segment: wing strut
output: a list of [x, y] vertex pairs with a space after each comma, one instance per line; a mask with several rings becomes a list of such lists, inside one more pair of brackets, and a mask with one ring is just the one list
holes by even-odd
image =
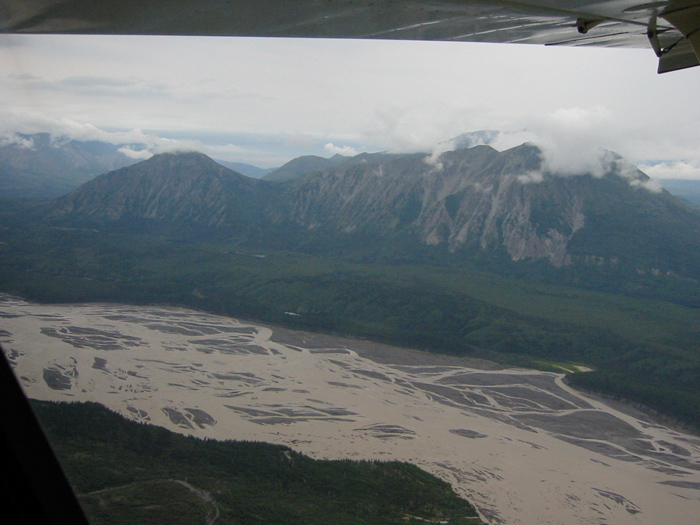
[[700, 4], [696, 1], [690, 1], [679, 7], [677, 3], [672, 4], [665, 10], [658, 15], [667, 21], [684, 36], [662, 46], [660, 42], [661, 32], [657, 30], [657, 13], [653, 14], [648, 24], [647, 35], [651, 45], [659, 59], [659, 73], [677, 70], [700, 65]]

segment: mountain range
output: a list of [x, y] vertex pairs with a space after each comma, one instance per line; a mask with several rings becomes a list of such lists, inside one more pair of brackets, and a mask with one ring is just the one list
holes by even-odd
[[48, 205], [44, 212], [53, 222], [101, 227], [132, 227], [175, 234], [236, 238], [246, 242], [332, 254], [343, 249], [357, 250], [372, 258], [380, 253], [391, 260], [439, 260], [450, 265], [479, 260], [511, 266], [546, 263], [550, 268], [610, 274], [648, 275], [697, 285], [700, 274], [700, 214], [664, 190], [652, 187], [646, 175], [610, 152], [605, 176], [559, 176], [544, 170], [541, 151], [535, 145], [525, 144], [502, 152], [484, 145], [447, 152], [436, 162], [426, 155], [396, 155], [378, 154], [330, 160], [333, 166], [325, 167], [314, 158], [297, 159], [307, 167], [276, 182], [268, 175], [260, 181], [230, 170], [200, 153], [162, 154], [145, 161], [100, 176]]
[[346, 156], [337, 154], [329, 158], [326, 158], [313, 155], [302, 156], [291, 160], [281, 167], [274, 170], [262, 177], [265, 180], [279, 182], [293, 180], [309, 173], [318, 172], [335, 167], [359, 164], [366, 166], [380, 164], [406, 157], [413, 158], [421, 158], [425, 154], [393, 154], [385, 152], [377, 153], [363, 153], [353, 156]]
[[0, 195], [7, 198], [52, 198], [65, 194], [102, 173], [133, 164], [137, 161], [120, 152], [118, 146], [98, 141], [83, 141], [64, 139], [56, 139], [46, 132], [32, 135], [17, 134], [14, 141], [0, 145]]
[[[124, 146], [136, 152], [143, 146], [124, 144], [116, 145], [95, 140], [84, 141], [54, 136], [48, 133], [26, 134], [16, 133], [10, 137], [0, 138], [0, 196], [7, 198], [47, 199], [64, 195], [100, 174], [136, 163], [138, 159], [126, 155], [121, 151]], [[305, 174], [338, 166], [359, 163], [377, 163], [399, 158], [408, 155], [380, 152], [346, 156], [337, 154], [330, 158], [308, 155], [296, 158], [277, 168], [261, 168], [250, 164], [216, 159], [217, 163], [249, 177], [275, 181], [291, 180]], [[500, 137], [500, 132], [492, 130], [465, 133], [443, 142], [447, 149], [465, 149], [480, 145], [489, 145]], [[659, 183], [673, 195], [680, 197], [696, 206], [700, 205], [700, 181], [690, 180], [660, 179]], [[412, 154], [420, 158], [424, 154]]]
[[[119, 145], [98, 141], [83, 141], [53, 136], [48, 133], [26, 134], [18, 134], [10, 138], [0, 139], [0, 195], [4, 198], [49, 199], [64, 195], [99, 175], [116, 169], [137, 163], [140, 160], [124, 154], [123, 149], [126, 145], [131, 151], [139, 151], [139, 145], [123, 144]], [[222, 165], [253, 178], [259, 178], [275, 170], [261, 168], [245, 163], [216, 160]]]

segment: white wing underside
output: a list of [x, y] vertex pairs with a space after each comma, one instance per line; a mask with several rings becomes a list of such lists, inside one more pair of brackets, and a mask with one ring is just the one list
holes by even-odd
[[652, 48], [659, 57], [659, 73], [697, 65], [700, 52], [700, 0], [673, 0], [653, 2], [641, 0], [535, 0], [515, 1], [485, 0], [123, 0], [0, 0], [0, 33], [38, 33], [298, 37], [501, 42], [553, 45]]

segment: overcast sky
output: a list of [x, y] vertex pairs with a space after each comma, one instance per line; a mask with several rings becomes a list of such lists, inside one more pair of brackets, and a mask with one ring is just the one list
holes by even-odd
[[556, 152], [560, 162], [583, 163], [602, 148], [614, 150], [655, 177], [700, 178], [700, 67], [658, 76], [653, 50], [546, 47], [530, 45], [289, 39], [67, 36], [0, 36], [0, 138], [14, 132], [50, 132], [84, 140], [93, 138], [118, 143], [143, 143], [151, 153], [181, 147], [198, 149], [218, 159], [246, 162], [263, 167], [277, 166], [302, 154], [332, 155], [368, 151], [430, 151], [437, 143], [465, 132], [487, 129], [508, 132], [496, 146], [503, 148], [530, 139]]

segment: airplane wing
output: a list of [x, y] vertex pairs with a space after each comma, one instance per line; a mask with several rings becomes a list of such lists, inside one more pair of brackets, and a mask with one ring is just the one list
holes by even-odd
[[0, 0], [0, 33], [33, 34], [37, 33], [297, 37], [424, 40], [525, 43], [551, 45], [621, 47], [650, 47], [659, 56], [659, 73], [700, 65], [700, 0], [671, 0], [650, 2], [646, 0], [351, 0]]

